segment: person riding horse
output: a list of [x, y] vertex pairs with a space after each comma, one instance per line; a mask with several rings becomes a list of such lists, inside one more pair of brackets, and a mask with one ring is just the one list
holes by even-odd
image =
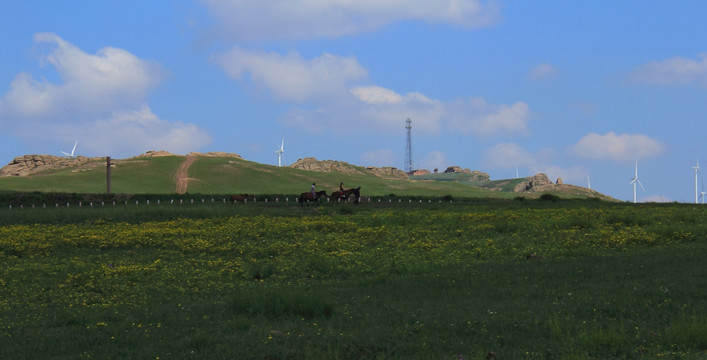
[[305, 202], [313, 201], [316, 205], [317, 204], [319, 203], [319, 199], [323, 196], [328, 198], [330, 196], [326, 194], [326, 191], [319, 191], [313, 194], [309, 192], [305, 192], [300, 194], [299, 201], [301, 206], [303, 206]]
[[348, 189], [341, 191], [336, 191], [332, 193], [331, 197], [338, 200], [339, 199], [346, 200], [349, 196], [353, 195], [355, 196], [354, 203], [358, 204], [360, 196], [360, 185], [358, 188], [352, 189]]

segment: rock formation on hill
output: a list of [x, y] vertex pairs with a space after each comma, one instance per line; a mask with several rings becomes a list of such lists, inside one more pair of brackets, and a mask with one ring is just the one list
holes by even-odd
[[26, 155], [14, 158], [11, 162], [0, 170], [0, 176], [27, 176], [42, 171], [82, 165], [92, 159], [82, 156], [72, 157], [74, 158], [49, 155], [38, 155]]
[[463, 169], [458, 166], [449, 166], [443, 173], [452, 173], [467, 174], [472, 175], [466, 179], [472, 181], [490, 181], [490, 174], [476, 170], [472, 171], [467, 168]]
[[469, 174], [471, 173], [470, 169], [462, 169], [461, 167], [457, 166], [450, 166], [443, 172], [446, 173], [462, 173]]
[[408, 180], [409, 176], [405, 172], [394, 167], [367, 167], [366, 169], [374, 175], [378, 177], [390, 179]]
[[[90, 157], [79, 156], [71, 158], [67, 157], [48, 155], [38, 155], [34, 154], [17, 157], [7, 165], [0, 169], [0, 177], [19, 176], [28, 176], [42, 171], [66, 168], [75, 168], [84, 170], [101, 166], [106, 162], [98, 163], [95, 161], [106, 159], [101, 157]], [[187, 154], [191, 156], [214, 157], [225, 157], [243, 159], [239, 154], [220, 152], [198, 153], [194, 153]], [[151, 151], [134, 157], [131, 159], [137, 159], [149, 157], [176, 156], [180, 156], [166, 151]], [[115, 164], [124, 160], [113, 159], [111, 163]]]
[[568, 184], [564, 184], [560, 177], [554, 184], [543, 172], [530, 177], [525, 178], [524, 181], [516, 185], [513, 191], [517, 193], [523, 193], [527, 192], [534, 193], [560, 193], [564, 194], [591, 197], [595, 197], [607, 200], [614, 200], [614, 199], [598, 192], [584, 187]]
[[243, 159], [240, 155], [235, 153], [217, 152], [200, 153], [198, 152], [192, 152], [186, 155], [188, 156], [192, 156], [211, 157], [219, 157], [232, 158]]
[[150, 150], [145, 153], [134, 157], [136, 158], [149, 157], [175, 156], [177, 156], [178, 155], [162, 150], [158, 151]]
[[371, 167], [361, 168], [342, 161], [326, 160], [320, 161], [312, 157], [301, 159], [299, 159], [294, 163], [288, 166], [293, 168], [312, 171], [325, 172], [337, 172], [347, 174], [374, 175], [378, 177], [392, 179], [408, 179], [408, 175], [403, 171], [393, 167], [384, 167], [380, 168], [376, 167]]
[[514, 192], [537, 192], [541, 188], [546, 185], [554, 185], [552, 181], [544, 173], [540, 173], [530, 177], [524, 179], [526, 180], [514, 187]]
[[470, 175], [469, 180], [474, 181], [490, 181], [490, 175], [487, 173], [476, 170], [470, 171]]

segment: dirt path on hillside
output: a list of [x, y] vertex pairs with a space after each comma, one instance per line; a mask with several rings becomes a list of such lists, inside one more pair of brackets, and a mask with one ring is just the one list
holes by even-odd
[[178, 169], [176, 175], [176, 194], [185, 194], [187, 190], [188, 181], [190, 180], [188, 177], [188, 169], [197, 158], [193, 156], [186, 156], [185, 160], [182, 163]]

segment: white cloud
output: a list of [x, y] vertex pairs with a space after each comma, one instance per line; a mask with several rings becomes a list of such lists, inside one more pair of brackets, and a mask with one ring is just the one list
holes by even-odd
[[406, 118], [412, 119], [415, 131], [423, 133], [438, 133], [442, 131], [458, 132], [480, 136], [503, 134], [528, 134], [527, 125], [530, 115], [530, 108], [523, 102], [517, 102], [511, 105], [493, 105], [480, 98], [447, 102], [430, 98], [418, 92], [400, 94], [391, 89], [375, 85], [360, 85], [356, 83], [367, 80], [367, 70], [360, 65], [356, 58], [326, 54], [310, 60], [303, 59], [297, 52], [283, 55], [258, 51], [247, 51], [237, 47], [228, 52], [211, 57], [231, 78], [251, 84], [260, 90], [269, 92], [279, 100], [300, 102], [306, 106], [290, 110], [280, 119], [284, 124], [314, 132], [333, 131], [337, 132], [360, 131], [399, 132]]
[[600, 135], [595, 133], [591, 133], [582, 138], [573, 146], [572, 151], [579, 156], [592, 159], [606, 159], [623, 162], [627, 162], [644, 159], [650, 157], [661, 154], [665, 147], [658, 141], [647, 136], [639, 134], [622, 134], [618, 135], [613, 132], [609, 132], [604, 135]]
[[524, 102], [518, 102], [511, 105], [493, 105], [480, 98], [475, 98], [468, 101], [445, 102], [430, 98], [421, 93], [413, 92], [402, 95], [392, 90], [377, 86], [358, 86], [351, 89], [348, 97], [340, 98], [330, 101], [318, 101], [313, 108], [307, 109], [303, 108], [293, 109], [283, 116], [282, 121], [285, 125], [306, 129], [310, 131], [324, 131], [328, 129], [339, 132], [355, 131], [360, 132], [374, 131], [378, 132], [399, 133], [403, 127], [405, 119], [411, 118], [414, 133], [433, 134], [444, 132], [450, 132], [475, 135], [481, 137], [496, 135], [528, 134], [527, 125], [530, 115], [529, 107]]
[[118, 112], [107, 118], [80, 125], [54, 125], [52, 133], [59, 138], [79, 138], [81, 152], [88, 152], [96, 154], [119, 157], [129, 157], [151, 150], [164, 150], [178, 154], [185, 154], [210, 143], [211, 139], [210, 135], [196, 125], [177, 122], [169, 122], [158, 118], [147, 106], [133, 111]]
[[337, 37], [376, 30], [388, 24], [401, 21], [414, 20], [432, 23], [445, 23], [463, 27], [478, 27], [489, 26], [500, 21], [500, 5], [494, 0], [485, 1], [477, 0], [390, 0], [386, 1], [372, 0], [333, 0], [329, 1], [309, 0], [277, 0], [263, 1], [241, 0], [202, 0], [208, 10], [217, 19], [216, 34], [230, 41], [254, 41], [274, 39], [303, 39], [325, 37]]
[[425, 155], [419, 163], [419, 169], [425, 169], [432, 170], [436, 168], [441, 172], [445, 170], [448, 166], [452, 166], [445, 153], [439, 150], [435, 150]]
[[484, 165], [491, 168], [502, 169], [525, 168], [529, 172], [520, 176], [528, 176], [540, 173], [545, 173], [553, 182], [562, 177], [564, 183], [568, 183], [572, 182], [577, 183], [584, 184], [588, 173], [582, 166], [574, 166], [566, 167], [553, 164], [556, 157], [555, 151], [551, 149], [542, 149], [537, 152], [533, 152], [529, 151], [515, 143], [500, 143], [488, 149], [483, 153]]
[[11, 115], [21, 117], [56, 117], [80, 111], [85, 114], [100, 114], [118, 107], [135, 106], [142, 103], [146, 97], [148, 90], [157, 85], [164, 78], [166, 71], [157, 64], [140, 59], [124, 50], [108, 47], [99, 50], [97, 55], [86, 54], [78, 48], [50, 32], [35, 35], [35, 43], [49, 46], [52, 52], [39, 60], [50, 64], [55, 68], [62, 80], [62, 84], [52, 84], [43, 79], [35, 80], [30, 74], [24, 73], [17, 75], [10, 86], [10, 91], [4, 96], [0, 115]]
[[55, 84], [43, 79], [37, 80], [29, 73], [18, 74], [10, 85], [10, 89], [0, 100], [0, 121], [7, 131], [25, 139], [43, 143], [79, 139], [82, 155], [102, 155], [115, 151], [125, 151], [124, 155], [137, 155], [128, 151], [159, 148], [172, 151], [194, 150], [210, 141], [208, 135], [194, 125], [168, 122], [157, 118], [146, 104], [148, 92], [163, 80], [167, 72], [158, 64], [141, 59], [125, 50], [108, 47], [99, 50], [96, 55], [88, 54], [53, 33], [35, 34], [35, 42], [48, 48], [48, 53], [40, 58], [40, 62], [51, 65], [57, 72], [61, 81]]
[[569, 183], [582, 184], [579, 186], [586, 186], [586, 182], [588, 173], [587, 170], [580, 166], [575, 166], [565, 167], [556, 165], [544, 164], [535, 164], [530, 167], [531, 174], [535, 174], [542, 173], [546, 174], [551, 181], [556, 182], [558, 178], [562, 178], [563, 183]]
[[373, 150], [365, 152], [361, 157], [361, 161], [367, 166], [385, 167], [386, 166], [395, 166], [397, 157], [390, 149], [381, 149], [379, 150]]
[[409, 118], [413, 121], [412, 125], [416, 131], [424, 133], [437, 133], [440, 129], [440, 123], [445, 113], [444, 104], [437, 100], [431, 99], [420, 93], [414, 92], [401, 95], [391, 90], [377, 86], [368, 86], [352, 88], [351, 93], [355, 99], [352, 104], [356, 108], [361, 120], [368, 123], [382, 130], [394, 132], [399, 131], [405, 119]]
[[505, 104], [499, 105], [490, 104], [482, 98], [473, 98], [466, 101], [458, 101], [450, 104], [450, 126], [464, 134], [472, 134], [483, 137], [498, 134], [502, 134], [515, 133], [525, 135], [529, 133], [527, 126], [530, 116], [530, 108], [525, 102], [517, 102], [509, 106]]
[[517, 166], [526, 166], [534, 164], [536, 161], [533, 154], [515, 143], [500, 143], [484, 151], [483, 156], [485, 165], [494, 168], [508, 169]]
[[528, 76], [529, 79], [536, 81], [556, 76], [558, 72], [557, 68], [549, 64], [543, 63], [545, 64], [540, 64], [533, 68], [530, 72]]
[[285, 100], [302, 102], [307, 100], [329, 98], [345, 93], [350, 82], [363, 79], [367, 76], [367, 72], [354, 57], [342, 57], [324, 53], [322, 56], [309, 60], [303, 59], [296, 51], [284, 56], [276, 53], [268, 53], [261, 51], [249, 51], [236, 47], [226, 53], [214, 56], [212, 59], [222, 67], [230, 77], [242, 81], [246, 81], [246, 75], [257, 89], [270, 91], [275, 97]]
[[404, 101], [404, 97], [389, 89], [378, 86], [361, 86], [352, 88], [351, 93], [360, 100], [365, 103], [372, 104], [398, 104]]
[[701, 54], [698, 61], [681, 57], [676, 57], [660, 61], [651, 62], [638, 67], [631, 71], [628, 76], [629, 81], [633, 83], [659, 85], [687, 85], [693, 83], [707, 87], [707, 54]]

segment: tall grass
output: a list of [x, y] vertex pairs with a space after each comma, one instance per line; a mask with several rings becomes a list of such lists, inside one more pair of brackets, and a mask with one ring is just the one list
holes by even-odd
[[[0, 238], [0, 358], [120, 358], [357, 359], [484, 359], [490, 351], [500, 359], [704, 358], [707, 354], [707, 283], [703, 264], [707, 249], [707, 211], [704, 207], [647, 204], [635, 205], [586, 202], [483, 201], [471, 203], [328, 204], [315, 208], [263, 205], [142, 207], [39, 209], [24, 212], [3, 210]], [[17, 213], [35, 217], [33, 222], [4, 216]]]

